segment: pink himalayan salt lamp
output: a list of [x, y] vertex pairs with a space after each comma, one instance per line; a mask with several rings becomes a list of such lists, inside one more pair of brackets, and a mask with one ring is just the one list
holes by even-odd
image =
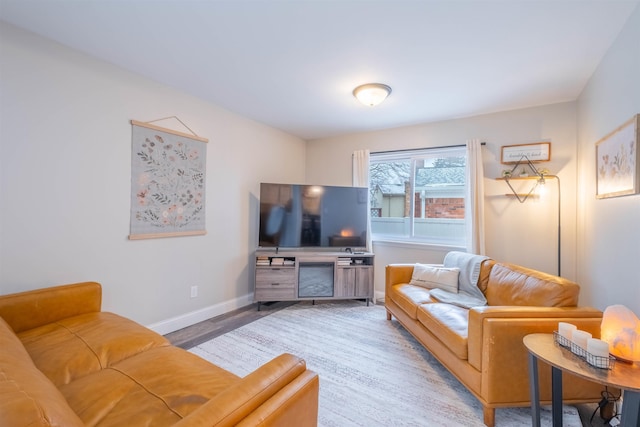
[[605, 309], [601, 325], [601, 339], [609, 344], [611, 354], [617, 358], [635, 362], [640, 361], [640, 319], [629, 309], [622, 305], [612, 305]]

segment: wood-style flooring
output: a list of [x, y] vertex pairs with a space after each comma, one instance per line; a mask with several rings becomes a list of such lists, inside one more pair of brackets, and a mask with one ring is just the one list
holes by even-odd
[[[186, 349], [188, 349], [210, 340], [261, 318], [267, 316], [298, 302], [272, 302], [268, 303], [262, 303], [259, 311], [256, 303], [204, 321], [174, 332], [170, 333], [164, 336], [174, 345]], [[593, 421], [590, 421], [592, 415], [597, 408], [597, 404], [582, 404], [576, 406], [580, 415], [583, 427], [604, 427], [610, 425], [602, 420], [597, 412], [593, 417]]]
[[268, 302], [260, 304], [260, 311], [257, 304], [253, 304], [198, 323], [183, 329], [170, 333], [164, 336], [174, 345], [186, 349], [196, 346], [254, 321], [285, 308], [298, 302]]

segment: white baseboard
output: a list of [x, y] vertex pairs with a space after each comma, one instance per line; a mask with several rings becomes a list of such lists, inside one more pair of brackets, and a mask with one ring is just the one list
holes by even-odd
[[244, 296], [210, 306], [165, 320], [146, 326], [150, 329], [162, 335], [164, 335], [195, 324], [214, 317], [234, 310], [249, 305], [253, 303], [253, 294], [249, 294]]
[[[209, 319], [222, 314], [244, 307], [253, 303], [253, 294], [247, 294], [247, 295], [231, 300], [220, 303], [187, 313], [146, 326], [150, 329], [162, 335], [170, 333]], [[374, 294], [375, 301], [384, 301], [385, 292], [377, 290]]]

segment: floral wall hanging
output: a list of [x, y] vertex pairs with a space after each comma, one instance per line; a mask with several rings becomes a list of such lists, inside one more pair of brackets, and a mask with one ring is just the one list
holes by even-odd
[[206, 234], [205, 223], [206, 144], [207, 139], [150, 124], [149, 122], [140, 122], [132, 120], [132, 165], [130, 239], [142, 239]]
[[636, 194], [640, 191], [640, 176], [638, 170], [638, 164], [640, 160], [640, 154], [638, 150], [640, 115], [635, 115], [633, 118], [596, 143], [596, 198], [604, 198]]

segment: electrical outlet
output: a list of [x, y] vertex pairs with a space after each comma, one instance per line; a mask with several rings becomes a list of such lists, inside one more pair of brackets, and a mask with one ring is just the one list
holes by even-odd
[[190, 294], [191, 298], [196, 298], [198, 295], [198, 286], [191, 286]]

